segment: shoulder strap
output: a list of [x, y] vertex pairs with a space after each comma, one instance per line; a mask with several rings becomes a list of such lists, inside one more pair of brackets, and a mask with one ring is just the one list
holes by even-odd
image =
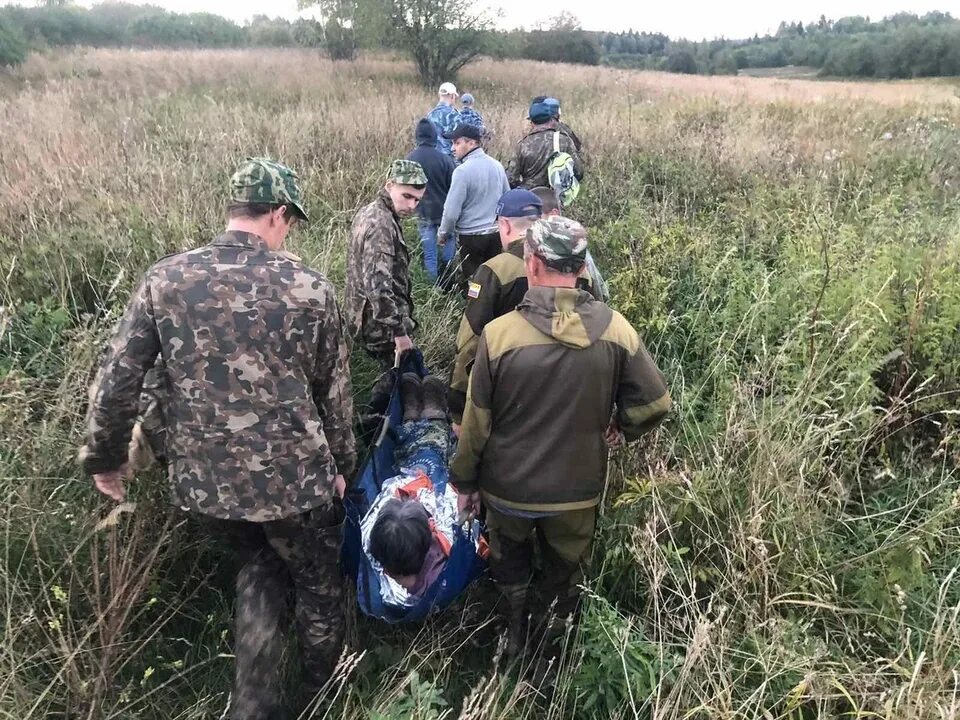
[[560, 150], [560, 132], [555, 130], [553, 141], [554, 152], [559, 154]]

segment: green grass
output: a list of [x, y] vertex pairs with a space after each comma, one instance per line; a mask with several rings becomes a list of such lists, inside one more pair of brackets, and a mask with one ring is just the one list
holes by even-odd
[[[614, 303], [640, 331], [668, 378], [677, 407], [657, 434], [614, 455], [582, 627], [569, 637], [559, 691], [548, 700], [502, 663], [489, 619], [490, 588], [481, 584], [456, 606], [420, 626], [396, 628], [349, 613], [349, 648], [318, 717], [375, 718], [911, 718], [952, 717], [959, 710], [960, 433], [960, 111], [954, 98], [920, 84], [883, 87], [832, 82], [814, 99], [777, 80], [702, 79], [684, 86], [656, 74], [563, 68], [485, 61], [468, 69], [459, 83], [473, 92], [496, 134], [490, 151], [505, 160], [519, 135], [524, 101], [546, 88], [563, 98], [566, 118], [588, 142], [589, 177], [573, 214], [588, 227], [593, 250], [612, 285]], [[235, 160], [254, 153], [277, 156], [302, 174], [313, 224], [296, 232], [291, 249], [343, 286], [345, 238], [353, 212], [373, 194], [389, 159], [407, 152], [415, 121], [433, 104], [405, 64], [378, 58], [336, 65], [299, 52], [95, 52], [33, 57], [4, 83], [0, 104], [0, 481], [0, 718], [220, 718], [230, 689], [231, 567], [191, 520], [166, 509], [163, 477], [150, 472], [132, 484], [132, 511], [117, 514], [77, 469], [86, 390], [98, 354], [140, 272], [161, 255], [206, 242], [223, 227], [224, 186]], [[415, 290], [422, 344], [432, 368], [448, 368], [460, 305], [433, 292], [417, 270]], [[373, 379], [373, 367], [356, 357], [354, 393], [362, 398]]]

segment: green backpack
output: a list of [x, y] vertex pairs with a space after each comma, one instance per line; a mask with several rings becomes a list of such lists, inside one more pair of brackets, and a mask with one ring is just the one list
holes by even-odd
[[574, 159], [570, 154], [560, 150], [560, 132], [555, 130], [553, 141], [554, 151], [549, 160], [547, 169], [549, 184], [556, 194], [562, 208], [568, 207], [578, 196], [580, 187], [574, 171]]

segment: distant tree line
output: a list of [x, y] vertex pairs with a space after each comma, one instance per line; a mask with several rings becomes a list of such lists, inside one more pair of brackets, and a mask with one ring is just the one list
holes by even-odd
[[284, 47], [320, 47], [323, 43], [323, 27], [316, 20], [302, 19], [294, 21], [257, 16], [248, 24], [240, 25], [220, 16], [208, 13], [174, 13], [155, 6], [120, 3], [102, 3], [88, 9], [72, 5], [50, 4], [39, 7], [3, 6], [0, 10], [0, 65], [13, 65], [21, 62], [29, 49], [79, 45], [94, 47], [164, 47], [215, 48], [257, 46]]
[[822, 16], [816, 23], [782, 23], [775, 35], [739, 40], [722, 39], [698, 42], [674, 40], [663, 34], [631, 31], [618, 33], [584, 31], [575, 16], [564, 12], [532, 30], [495, 31], [489, 18], [476, 11], [472, 0], [300, 0], [300, 7], [316, 6], [321, 19], [284, 20], [258, 16], [243, 26], [211, 13], [178, 14], [153, 6], [110, 1], [87, 9], [50, 0], [50, 4], [33, 8], [6, 6], [0, 9], [0, 66], [20, 63], [30, 49], [70, 45], [156, 47], [320, 47], [335, 59], [352, 59], [358, 49], [388, 47], [408, 53], [427, 86], [452, 77], [465, 64], [482, 52], [498, 57], [646, 69], [695, 74], [735, 74], [744, 69], [807, 66], [826, 76], [896, 78], [960, 75], [960, 21], [945, 13], [899, 14], [874, 22], [861, 16], [831, 21]]
[[742, 40], [674, 41], [659, 33], [598, 33], [597, 38], [605, 63], [622, 67], [663, 70], [685, 73], [716, 74], [734, 74], [743, 69], [806, 66], [817, 69], [822, 76], [889, 78], [906, 78], [960, 75], [960, 21], [945, 13], [934, 12], [921, 16], [904, 12], [873, 23], [866, 17], [846, 17], [832, 22], [823, 16], [816, 22], [805, 25], [801, 22], [782, 23], [775, 35]]

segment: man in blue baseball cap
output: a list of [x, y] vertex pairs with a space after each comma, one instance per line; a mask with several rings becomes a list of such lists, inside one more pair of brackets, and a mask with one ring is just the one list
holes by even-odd
[[536, 98], [529, 107], [528, 118], [532, 128], [518, 144], [515, 156], [508, 165], [508, 176], [511, 187], [523, 187], [529, 189], [541, 186], [550, 186], [549, 167], [552, 159], [557, 155], [562, 153], [570, 156], [574, 176], [578, 182], [583, 179], [584, 171], [581, 159], [573, 140], [557, 128], [554, 110], [544, 99]]
[[456, 431], [462, 418], [470, 372], [479, 342], [480, 335], [486, 324], [506, 313], [513, 311], [523, 298], [528, 288], [523, 253], [523, 242], [528, 230], [542, 216], [542, 201], [537, 195], [527, 189], [513, 189], [501, 195], [497, 204], [497, 226], [502, 252], [482, 264], [468, 281], [467, 304], [457, 336], [457, 352], [449, 394], [450, 411]]

